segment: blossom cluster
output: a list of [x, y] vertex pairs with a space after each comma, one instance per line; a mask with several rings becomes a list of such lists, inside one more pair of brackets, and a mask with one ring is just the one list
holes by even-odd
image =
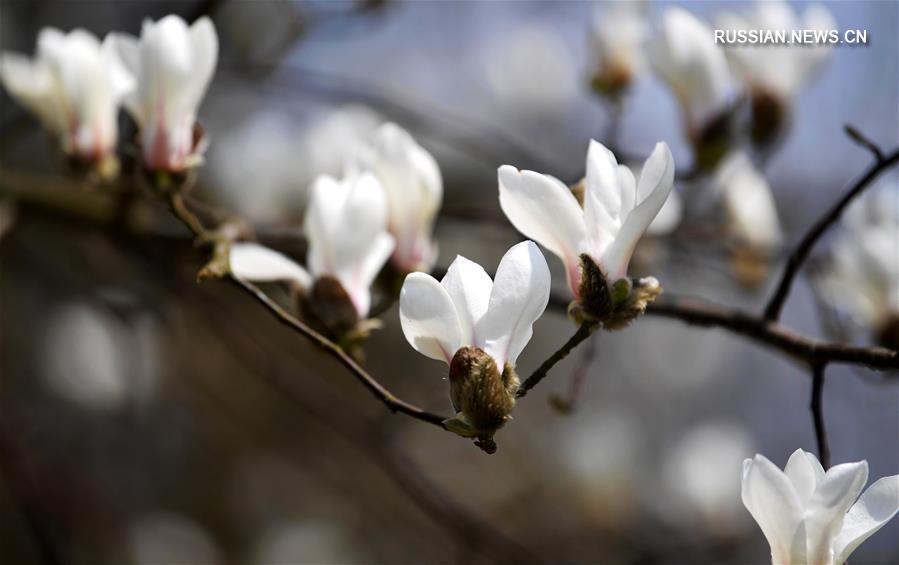
[[[509, 223], [527, 238], [506, 251], [494, 273], [457, 254], [440, 280], [432, 274], [440, 254], [433, 231], [443, 198], [443, 178], [436, 158], [396, 123], [383, 123], [354, 150], [340, 177], [320, 174], [311, 185], [302, 225], [308, 251], [303, 263], [251, 240], [224, 240], [226, 274], [245, 281], [287, 283], [303, 320], [347, 350], [353, 352], [377, 324], [371, 319], [377, 300], [399, 295], [399, 321], [408, 344], [422, 355], [446, 363], [454, 416], [442, 423], [449, 431], [475, 439], [487, 451], [495, 450], [494, 434], [510, 420], [521, 385], [516, 365], [548, 303], [553, 279], [539, 244], [562, 262], [569, 298], [569, 316], [580, 328], [616, 330], [636, 320], [663, 289], [653, 276], [630, 277], [631, 261], [640, 240], [671, 201], [676, 163], [667, 143], [659, 141], [636, 174], [600, 141], [589, 141], [582, 180], [570, 186], [553, 176], [505, 164], [498, 167], [496, 198]], [[101, 41], [87, 31], [42, 30], [34, 59], [7, 53], [0, 60], [0, 77], [9, 92], [40, 119], [69, 157], [96, 166], [116, 158], [118, 145], [117, 112], [122, 105], [136, 122], [141, 168], [156, 173], [182, 173], [200, 165], [207, 140], [196, 118], [218, 61], [218, 38], [212, 22], [205, 17], [190, 25], [175, 15], [144, 23], [140, 38], [113, 33]], [[694, 147], [694, 166], [710, 175], [738, 237], [753, 248], [776, 248], [781, 238], [773, 197], [748, 150], [740, 149], [731, 134], [739, 77], [750, 101], [752, 118], [748, 134], [757, 149], [773, 142], [788, 121], [790, 100], [827, 55], [826, 48], [726, 51], [716, 43], [708, 26], [685, 9], [666, 8], [656, 34], [650, 33], [643, 5], [618, 2], [597, 17], [592, 40], [598, 59], [591, 85], [617, 103], [636, 78], [650, 67], [668, 85], [682, 107], [686, 135]], [[813, 455], [797, 449], [782, 472], [761, 454], [744, 462], [742, 501], [769, 540], [773, 563], [839, 563], [899, 511], [899, 475], [882, 478], [862, 494], [867, 478], [867, 462], [841, 464], [825, 470]], [[888, 239], [896, 234], [896, 214], [877, 223], [858, 215], [848, 223], [856, 241], [877, 241], [883, 245], [858, 249], [842, 243], [830, 276], [821, 284], [829, 294], [848, 295], [864, 284], [874, 284], [895, 313], [897, 272]], [[799, 25], [788, 5], [772, 1], [744, 14], [724, 14], [722, 28], [792, 27]], [[801, 25], [810, 29], [831, 27], [828, 13], [809, 7]], [[862, 262], [874, 264], [886, 274], [877, 283], [851, 278], [866, 269]], [[881, 312], [880, 304], [857, 303], [855, 314], [872, 319]], [[895, 331], [895, 319], [885, 317], [874, 325]]]

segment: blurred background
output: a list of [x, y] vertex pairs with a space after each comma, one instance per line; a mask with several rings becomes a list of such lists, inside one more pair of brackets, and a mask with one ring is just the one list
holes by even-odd
[[[181, 226], [148, 204], [143, 231], [126, 230], [108, 219], [113, 203], [103, 194], [74, 187], [45, 133], [5, 92], [0, 97], [0, 559], [3, 563], [763, 563], [769, 560], [766, 540], [740, 501], [740, 464], [758, 451], [781, 467], [797, 447], [815, 452], [807, 370], [776, 353], [729, 334], [647, 316], [621, 332], [605, 333], [572, 354], [516, 409], [514, 421], [498, 434], [499, 452], [489, 457], [461, 438], [385, 410], [348, 373], [228, 284], [193, 282], [204, 259]], [[339, 174], [348, 151], [384, 121], [396, 121], [436, 156], [444, 179], [444, 202], [436, 230], [442, 267], [460, 253], [492, 270], [507, 247], [522, 239], [503, 218], [497, 201], [496, 167], [505, 163], [552, 174], [572, 184], [582, 176], [588, 140], [595, 137], [642, 161], [659, 139], [670, 144], [680, 171], [690, 171], [692, 155], [675, 96], [652, 72], [641, 73], [615, 101], [590, 88], [597, 63], [593, 37], [609, 4], [581, 2], [353, 2], [227, 1], [0, 0], [0, 49], [32, 54], [37, 31], [46, 26], [139, 33], [141, 20], [176, 13], [188, 19], [212, 16], [222, 44], [219, 65], [199, 117], [212, 141], [200, 178], [199, 197], [250, 220], [277, 249], [303, 257], [298, 235], [308, 186], [318, 173]], [[771, 192], [779, 231], [760, 254], [750, 240], [770, 219], [737, 219], [714, 187], [717, 173], [677, 184], [683, 216], [642, 242], [631, 274], [656, 276], [670, 295], [693, 296], [757, 311], [764, 305], [787, 251], [872, 158], [842, 132], [849, 123], [887, 150], [899, 145], [899, 4], [863, 2], [826, 2], [838, 28], [868, 30], [867, 46], [838, 45], [791, 100], [792, 119], [773, 148], [752, 158]], [[872, 479], [899, 472], [899, 385], [892, 376], [837, 365], [829, 369], [823, 402], [834, 463], [868, 459]], [[404, 399], [441, 414], [449, 411], [445, 366], [419, 355], [406, 345], [393, 306], [366, 346], [368, 370]], [[809, 336], [877, 343], [876, 323], [852, 315], [852, 296], [823, 292], [811, 275], [798, 279], [783, 314], [783, 323]], [[518, 366], [527, 375], [575, 330], [562, 311], [550, 310], [538, 323]], [[899, 522], [894, 521], [853, 554], [854, 565], [899, 563]], [[668, 7], [679, 4], [706, 21], [751, 5], [737, 2], [649, 3], [643, 7], [651, 30]], [[838, 226], [818, 245], [806, 274], [826, 272], [845, 228]], [[895, 171], [872, 189], [899, 218]], [[578, 374], [586, 375], [571, 414], [552, 407], [553, 394], [566, 398]], [[547, 256], [560, 291], [565, 291], [561, 263]], [[899, 231], [884, 255], [899, 264]], [[734, 104], [742, 98], [735, 78]]]

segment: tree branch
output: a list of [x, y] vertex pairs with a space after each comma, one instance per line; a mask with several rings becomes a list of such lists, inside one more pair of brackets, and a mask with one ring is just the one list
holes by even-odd
[[[292, 329], [334, 358], [346, 368], [378, 399], [392, 412], [399, 412], [441, 428], [445, 429], [443, 422], [447, 417], [432, 413], [400, 399], [382, 385], [336, 344], [314, 330], [292, 315], [270, 298], [260, 289], [252, 283], [229, 274], [227, 278], [232, 283], [249, 294], [274, 314], [281, 323]], [[207, 231], [196, 217], [185, 205], [179, 192], [171, 192], [168, 197], [170, 210], [199, 239], [207, 239]]]
[[517, 393], [517, 397], [521, 398], [527, 395], [528, 391], [538, 384], [546, 376], [553, 366], [563, 359], [578, 345], [590, 336], [597, 327], [595, 324], [582, 324], [571, 338], [558, 350], [550, 357], [541, 364], [539, 368], [532, 373], [521, 385]]
[[[778, 320], [782, 309], [794, 281], [802, 265], [808, 257], [812, 249], [820, 238], [841, 216], [845, 208], [884, 171], [893, 166], [899, 161], [899, 148], [885, 157], [877, 158], [864, 174], [857, 180], [847, 193], [818, 220], [805, 235], [789, 256], [784, 272], [776, 289], [764, 311], [764, 319], [770, 321]], [[881, 154], [878, 148], [874, 155]]]
[[812, 365], [820, 363], [840, 363], [865, 366], [877, 370], [899, 369], [899, 352], [881, 347], [861, 347], [814, 339], [797, 333], [776, 322], [764, 320], [755, 315], [736, 309], [729, 308], [694, 299], [674, 299], [668, 298], [649, 305], [645, 314], [680, 320], [688, 324], [703, 327], [718, 327], [774, 348], [787, 355]]
[[825, 470], [830, 467], [830, 452], [824, 420], [822, 400], [826, 363], [819, 363], [812, 366], [812, 387], [810, 407], [812, 415], [816, 438], [819, 457], [821, 463]]

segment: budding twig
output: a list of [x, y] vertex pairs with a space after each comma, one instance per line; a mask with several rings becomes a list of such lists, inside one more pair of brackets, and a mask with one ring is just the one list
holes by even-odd
[[[838, 221], [846, 207], [883, 172], [899, 162], [899, 148], [887, 156], [878, 158], [854, 184], [842, 198], [817, 221], [805, 235], [789, 256], [785, 270], [776, 289], [764, 311], [764, 319], [770, 321], [778, 320], [783, 306], [799, 271], [814, 246], [820, 238], [834, 223]], [[874, 155], [881, 154], [879, 148]]]
[[[443, 422], [448, 417], [428, 412], [397, 397], [366, 371], [340, 347], [296, 318], [270, 298], [261, 289], [249, 282], [228, 274], [228, 280], [249, 294], [275, 315], [280, 322], [294, 330], [328, 354], [335, 358], [345, 367], [377, 398], [393, 412], [399, 412], [414, 418], [445, 429]], [[199, 240], [208, 239], [208, 233], [199, 220], [187, 207], [177, 190], [168, 195], [170, 210]]]
[[521, 398], [527, 395], [528, 391], [538, 384], [546, 376], [553, 366], [563, 359], [578, 345], [590, 336], [597, 327], [596, 324], [585, 323], [581, 325], [575, 333], [564, 345], [545, 361], [523, 382], [518, 391], [516, 397]]

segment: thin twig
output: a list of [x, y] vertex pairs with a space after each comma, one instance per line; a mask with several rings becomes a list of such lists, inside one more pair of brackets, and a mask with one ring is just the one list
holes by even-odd
[[884, 155], [881, 149], [873, 142], [852, 125], [848, 124], [844, 126], [845, 133], [854, 141], [872, 153], [874, 157], [878, 162], [882, 162], [884, 159]]
[[819, 363], [812, 366], [812, 386], [810, 408], [812, 415], [818, 449], [819, 459], [824, 469], [830, 468], [830, 452], [827, 435], [825, 427], [822, 401], [826, 363]]
[[517, 393], [518, 398], [524, 397], [528, 392], [531, 389], [544, 379], [553, 366], [563, 359], [578, 345], [590, 336], [597, 327], [595, 324], [582, 324], [575, 333], [564, 345], [545, 361], [522, 383]]
[[765, 320], [774, 321], [778, 320], [782, 309], [794, 281], [801, 267], [820, 238], [841, 216], [844, 210], [851, 202], [883, 172], [899, 162], [899, 148], [883, 158], [877, 159], [836, 204], [827, 211], [812, 227], [805, 235], [789, 256], [784, 272], [776, 289], [764, 311]]
[[555, 395], [551, 398], [551, 402], [554, 407], [563, 413], [568, 414], [572, 413], [579, 403], [582, 396], [592, 362], [595, 358], [598, 347], [599, 335], [595, 332], [588, 340], [578, 365], [572, 376], [567, 396]]

